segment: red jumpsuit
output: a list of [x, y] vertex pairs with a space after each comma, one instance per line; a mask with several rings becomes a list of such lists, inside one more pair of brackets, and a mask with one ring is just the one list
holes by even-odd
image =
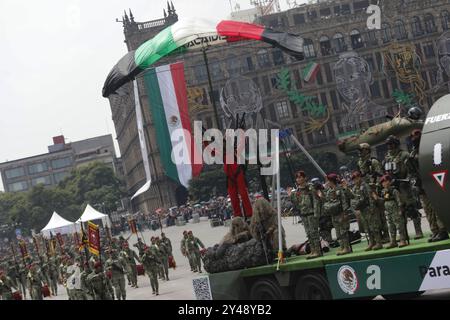
[[227, 188], [230, 198], [234, 213], [234, 217], [240, 216], [241, 217], [243, 216], [240, 204], [241, 200], [244, 212], [244, 216], [250, 218], [252, 215], [252, 208], [247, 189], [244, 172], [243, 168], [237, 163], [231, 164], [224, 164], [224, 171], [227, 177]]

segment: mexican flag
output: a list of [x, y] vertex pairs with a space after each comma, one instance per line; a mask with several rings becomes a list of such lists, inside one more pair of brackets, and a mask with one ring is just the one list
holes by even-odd
[[318, 73], [319, 72], [320, 66], [318, 63], [314, 62], [311, 62], [304, 68], [303, 73], [303, 77], [304, 81], [309, 82], [312, 80], [313, 82]]
[[202, 164], [194, 164], [194, 153], [198, 152], [198, 159], [201, 159], [201, 150], [196, 149], [189, 119], [187, 93], [184, 71], [184, 64], [180, 62], [174, 64], [166, 65], [150, 69], [146, 72], [144, 77], [150, 108], [156, 133], [157, 141], [160, 153], [160, 157], [167, 176], [186, 187], [192, 178], [199, 175], [202, 168]]

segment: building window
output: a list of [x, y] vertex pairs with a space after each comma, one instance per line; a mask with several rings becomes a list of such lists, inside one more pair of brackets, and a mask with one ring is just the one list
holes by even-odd
[[26, 181], [23, 181], [14, 183], [8, 185], [8, 188], [10, 192], [15, 192], [24, 191], [28, 189], [28, 185]]
[[377, 46], [378, 44], [377, 34], [375, 30], [369, 30], [366, 34], [366, 43], [370, 46]]
[[294, 77], [295, 81], [295, 82], [297, 89], [302, 89], [302, 82], [299, 71], [297, 70], [299, 69], [294, 69], [293, 72]]
[[42, 163], [33, 164], [28, 166], [29, 175], [30, 174], [34, 174], [43, 172], [48, 170], [48, 166], [46, 162], [42, 162]]
[[413, 36], [420, 36], [424, 34], [420, 18], [416, 16], [415, 15], [412, 19], [412, 30]]
[[51, 177], [49, 176], [42, 176], [44, 177], [40, 177], [33, 179], [32, 180], [32, 186], [35, 186], [39, 184], [47, 185], [51, 185]]
[[323, 106], [328, 107], [328, 102], [327, 95], [324, 91], [323, 93], [320, 93], [321, 102]]
[[217, 62], [212, 62], [210, 65], [210, 70], [212, 79], [217, 80], [223, 78], [223, 73], [221, 69], [220, 63], [216, 61]]
[[448, 30], [450, 25], [450, 15], [448, 11], [446, 10], [444, 10], [441, 15], [442, 24], [443, 30]]
[[271, 93], [271, 89], [269, 81], [267, 76], [263, 76], [262, 78], [264, 91], [266, 94], [270, 94]]
[[434, 46], [433, 42], [425, 42], [423, 46], [423, 50], [424, 54], [427, 59], [431, 59], [435, 57], [436, 56], [434, 48]]
[[271, 85], [273, 89], [278, 89], [278, 77], [276, 76], [271, 76], [270, 79]]
[[320, 48], [322, 56], [327, 56], [332, 54], [331, 47], [331, 43], [328, 37], [326, 36], [322, 36], [320, 39]]
[[436, 27], [434, 16], [431, 14], [427, 14], [424, 19], [425, 23], [425, 29], [428, 34], [437, 32], [437, 25]]
[[340, 53], [346, 51], [347, 49], [347, 45], [346, 47], [344, 36], [340, 33], [338, 33], [333, 36], [333, 47], [336, 53]]
[[258, 61], [258, 65], [262, 68], [271, 67], [270, 60], [267, 50], [263, 49], [265, 50], [262, 50], [258, 51], [257, 56]]
[[396, 39], [399, 40], [404, 40], [408, 38], [407, 32], [404, 24], [402, 20], [397, 20], [395, 23], [394, 31]]
[[351, 42], [353, 49], [356, 49], [364, 47], [364, 43], [360, 33], [359, 31], [355, 29], [356, 30], [352, 30], [350, 34]]
[[197, 81], [199, 82], [203, 82], [207, 80], [207, 73], [206, 66], [204, 65], [198, 65], [194, 67], [194, 73]]
[[310, 39], [304, 39], [304, 54], [306, 58], [311, 58], [316, 56], [314, 48], [313, 41]]
[[369, 0], [365, 0], [361, 1], [355, 1], [353, 5], [354, 11], [355, 13], [363, 11], [369, 6]]
[[351, 14], [351, 11], [350, 4], [344, 4], [342, 5], [341, 6], [341, 15], [347, 15]]
[[372, 98], [380, 98], [381, 96], [380, 88], [379, 83], [378, 81], [374, 81], [374, 82], [371, 86], [370, 84], [370, 89]]
[[382, 24], [381, 32], [383, 43], [387, 43], [391, 41], [392, 38], [391, 33], [391, 29], [389, 24], [385, 23]]
[[388, 99], [390, 98], [390, 94], [387, 81], [385, 78], [383, 81], [382, 79], [382, 83], [383, 93], [385, 98]]
[[329, 63], [325, 63], [327, 64], [324, 64], [324, 66], [326, 77], [327, 82], [329, 83], [333, 82], [333, 74]]
[[285, 119], [290, 118], [289, 109], [288, 105], [286, 101], [281, 101], [283, 102], [278, 102], [275, 104], [276, 112], [277, 110], [278, 119]]
[[57, 172], [59, 173], [54, 173], [53, 176], [56, 184], [57, 184], [61, 181], [65, 179], [69, 174], [68, 172]]
[[67, 158], [56, 159], [51, 161], [51, 164], [53, 169], [57, 169], [67, 167], [72, 165], [72, 158], [70, 157], [65, 157]]
[[239, 58], [238, 58], [234, 56], [231, 56], [227, 58], [226, 63], [226, 67], [228, 72], [230, 76], [239, 75], [241, 72], [241, 66]]
[[429, 71], [430, 80], [431, 84], [431, 87], [435, 87], [437, 84], [437, 78], [438, 70], [436, 69], [432, 69], [434, 70]]
[[306, 20], [305, 22], [305, 15], [303, 14], [294, 14], [294, 24], [297, 25], [305, 24]]
[[319, 11], [321, 18], [327, 19], [331, 17], [332, 15], [331, 8], [322, 8], [324, 9], [320, 9]]
[[285, 64], [285, 62], [283, 54], [281, 50], [279, 49], [275, 49], [272, 51], [272, 55], [274, 63], [276, 66], [280, 65]]
[[323, 85], [323, 83], [322, 72], [320, 68], [319, 69], [317, 73], [317, 84], [319, 85]]
[[254, 71], [254, 66], [253, 62], [252, 57], [247, 57], [245, 61], [246, 61], [244, 69], [247, 71]]
[[308, 21], [312, 21], [316, 20], [318, 16], [317, 11], [313, 10], [312, 11], [308, 11], [307, 13], [308, 19]]
[[24, 176], [25, 175], [25, 171], [23, 167], [17, 167], [19, 168], [10, 169], [5, 171], [5, 174], [8, 179], [10, 179]]
[[297, 118], [298, 118], [298, 109], [297, 105], [293, 104], [295, 103], [290, 102], [291, 109], [292, 115], [294, 119]]
[[332, 106], [334, 110], [339, 110], [339, 101], [335, 90], [331, 90], [330, 93], [331, 100]]
[[370, 69], [373, 73], [376, 69], [375, 64], [373, 57], [373, 56], [374, 55], [371, 54], [363, 56], [363, 59], [366, 60], [370, 67]]

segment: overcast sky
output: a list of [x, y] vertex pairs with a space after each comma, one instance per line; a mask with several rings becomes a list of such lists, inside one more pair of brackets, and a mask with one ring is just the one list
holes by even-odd
[[[100, 96], [105, 78], [113, 66], [126, 52], [122, 24], [115, 22], [116, 18], [121, 19], [124, 9], [131, 8], [137, 22], [157, 19], [163, 17], [163, 8], [167, 7], [165, 0], [26, 0], [0, 0], [0, 7], [0, 163], [47, 152], [47, 146], [52, 144], [52, 137], [63, 133], [67, 142], [80, 140], [110, 133], [116, 138], [108, 101]], [[230, 0], [172, 0], [180, 19], [187, 17], [204, 17], [225, 18], [231, 13]], [[250, 0], [232, 1], [232, 7], [238, 2], [243, 10], [250, 7]], [[281, 0], [282, 9], [287, 9], [286, 1]]]

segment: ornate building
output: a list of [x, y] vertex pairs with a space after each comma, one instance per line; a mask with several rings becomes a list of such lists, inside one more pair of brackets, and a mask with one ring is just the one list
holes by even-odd
[[[399, 107], [393, 98], [394, 91], [413, 92], [425, 113], [437, 99], [449, 91], [444, 87], [434, 91], [438, 81], [438, 54], [436, 42], [440, 35], [450, 29], [450, 0], [444, 0], [343, 0], [338, 1], [321, 1], [315, 4], [305, 4], [286, 11], [260, 17], [257, 22], [273, 28], [299, 34], [305, 39], [305, 61], [295, 61], [281, 51], [256, 42], [247, 42], [209, 47], [204, 43], [213, 85], [212, 97], [220, 107], [220, 93], [228, 79], [240, 75], [253, 80], [260, 89], [263, 99], [262, 116], [292, 130], [298, 139], [309, 149], [319, 149], [337, 154], [336, 143], [338, 138], [352, 133], [353, 129], [344, 125], [344, 119], [349, 112], [347, 94], [343, 93], [341, 81], [358, 82], [356, 77], [363, 76], [360, 87], [367, 86], [367, 98], [372, 106], [383, 106], [388, 115], [398, 114]], [[111, 108], [121, 151], [130, 195], [146, 181], [139, 147], [132, 93], [127, 99], [111, 98]], [[165, 177], [160, 161], [144, 87], [139, 79], [141, 102], [143, 107], [153, 182], [152, 189], [135, 202], [143, 210], [150, 211], [160, 206], [168, 207], [176, 204], [183, 199], [182, 189]], [[202, 120], [206, 128], [216, 126], [209, 89], [203, 51], [199, 50], [183, 55], [165, 59], [158, 64], [184, 60], [192, 120]], [[172, 4], [168, 4], [168, 12], [164, 12], [164, 19], [141, 23], [135, 22], [132, 14], [124, 17], [124, 32], [128, 50], [133, 50], [165, 27], [177, 21], [178, 17]], [[349, 56], [348, 52], [364, 65], [355, 75], [345, 73], [344, 80], [335, 68], [337, 62]], [[366, 23], [370, 16], [365, 11], [370, 4], [378, 4], [381, 9], [381, 30], [369, 30]], [[317, 76], [307, 83], [304, 79], [305, 70], [311, 68], [312, 62], [319, 66]], [[373, 114], [364, 125], [370, 125], [385, 121], [385, 114]], [[284, 72], [289, 87], [280, 86], [280, 71]], [[293, 99], [287, 89], [296, 92], [297, 100]], [[219, 106], [219, 117], [223, 120], [224, 116]]]

